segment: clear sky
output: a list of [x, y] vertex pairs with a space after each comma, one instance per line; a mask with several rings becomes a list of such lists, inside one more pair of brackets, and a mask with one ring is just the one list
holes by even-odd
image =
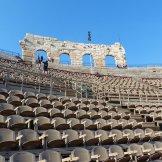
[[127, 61], [129, 65], [136, 64], [162, 64], [162, 0], [0, 0], [0, 48], [17, 52], [22, 52], [17, 41], [22, 40], [26, 33], [30, 33], [48, 36], [56, 37], [62, 40], [67, 40], [86, 43], [87, 41], [87, 31], [91, 31], [93, 43], [106, 44], [110, 44], [120, 40], [126, 50]]

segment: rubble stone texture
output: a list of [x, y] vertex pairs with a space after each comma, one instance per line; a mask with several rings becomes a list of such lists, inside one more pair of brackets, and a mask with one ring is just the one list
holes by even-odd
[[127, 66], [126, 61], [125, 53], [125, 49], [123, 47], [120, 43], [115, 43], [111, 45], [106, 45], [90, 44], [78, 43], [67, 41], [61, 41], [56, 38], [46, 37], [31, 34], [27, 33], [24, 38], [24, 39], [20, 41], [20, 45], [22, 49], [22, 55], [24, 60], [27, 61], [31, 61], [33, 64], [35, 61], [35, 52], [39, 50], [42, 50], [46, 52], [48, 56], [54, 59], [54, 63], [55, 65], [59, 64], [59, 55], [63, 53], [65, 53], [69, 54], [71, 61], [71, 65], [74, 66], [82, 66], [82, 58], [84, 54], [91, 54], [93, 57], [95, 67], [101, 67], [105, 66], [105, 59], [106, 55], [113, 56], [115, 60], [116, 66], [122, 68]]

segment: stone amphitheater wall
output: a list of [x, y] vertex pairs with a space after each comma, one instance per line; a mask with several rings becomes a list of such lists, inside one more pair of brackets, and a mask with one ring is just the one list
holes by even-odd
[[127, 66], [126, 61], [125, 50], [123, 46], [119, 43], [115, 43], [111, 45], [104, 45], [92, 44], [76, 43], [68, 41], [61, 41], [56, 38], [46, 37], [31, 34], [27, 33], [24, 38], [24, 39], [20, 41], [20, 45], [22, 49], [22, 55], [24, 60], [27, 61], [31, 61], [33, 64], [35, 61], [35, 55], [36, 51], [41, 50], [47, 51], [46, 52], [49, 57], [54, 59], [54, 63], [55, 65], [59, 64], [59, 58], [60, 54], [65, 53], [69, 54], [69, 55], [71, 59], [71, 65], [74, 66], [78, 66], [76, 67], [82, 66], [82, 58], [84, 54], [91, 54], [93, 58], [94, 62], [94, 66], [99, 68], [105, 66], [105, 59], [106, 55], [114, 57], [116, 66], [120, 68], [123, 68]]

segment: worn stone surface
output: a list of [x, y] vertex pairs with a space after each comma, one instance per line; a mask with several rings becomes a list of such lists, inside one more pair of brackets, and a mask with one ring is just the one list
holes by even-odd
[[127, 66], [126, 61], [125, 53], [125, 49], [123, 47], [120, 43], [115, 43], [111, 45], [107, 45], [89, 44], [78, 43], [67, 41], [61, 41], [56, 38], [46, 37], [31, 34], [27, 33], [23, 40], [20, 41], [20, 45], [22, 49], [22, 53], [24, 60], [28, 61], [35, 62], [35, 58], [34, 56], [36, 51], [41, 50], [42, 50], [46, 51], [48, 56], [54, 59], [54, 64], [59, 64], [59, 55], [63, 53], [68, 53], [71, 59], [71, 65], [74, 66], [82, 66], [82, 58], [84, 54], [90, 54], [93, 56], [94, 64], [97, 67], [103, 67], [105, 64], [105, 59], [106, 55], [109, 55], [114, 57], [116, 65], [117, 66], [122, 68]]

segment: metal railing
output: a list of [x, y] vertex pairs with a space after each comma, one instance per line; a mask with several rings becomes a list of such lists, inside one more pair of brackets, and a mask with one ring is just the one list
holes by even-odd
[[0, 49], [0, 53], [3, 54], [5, 54], [9, 56], [16, 56], [21, 57], [21, 54], [16, 52], [11, 51], [2, 49]]

